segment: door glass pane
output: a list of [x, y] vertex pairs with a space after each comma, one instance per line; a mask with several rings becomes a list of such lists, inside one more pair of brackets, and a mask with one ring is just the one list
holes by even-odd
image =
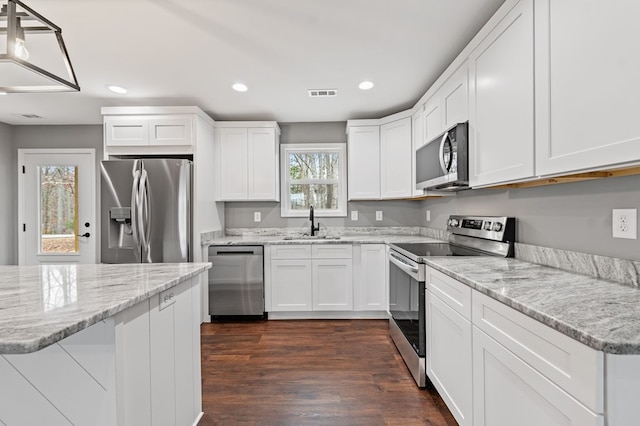
[[40, 197], [40, 254], [78, 253], [78, 228], [77, 219], [78, 201], [77, 180], [78, 166], [62, 166], [48, 165], [39, 167]]

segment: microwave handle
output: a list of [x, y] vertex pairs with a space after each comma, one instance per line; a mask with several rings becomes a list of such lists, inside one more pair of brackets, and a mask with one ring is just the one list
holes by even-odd
[[[447, 143], [451, 144], [449, 140], [449, 133], [445, 131], [442, 138], [439, 149], [439, 158], [440, 164], [442, 171], [445, 175], [448, 174], [452, 163], [452, 154], [450, 156], [448, 164], [445, 164], [444, 157], [444, 148]], [[451, 153], [451, 148], [450, 151]]]

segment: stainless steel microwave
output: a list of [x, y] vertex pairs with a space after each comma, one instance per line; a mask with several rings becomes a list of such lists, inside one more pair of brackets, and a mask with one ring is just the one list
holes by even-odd
[[437, 191], [452, 191], [468, 189], [468, 122], [455, 124], [442, 134], [416, 150], [416, 188]]

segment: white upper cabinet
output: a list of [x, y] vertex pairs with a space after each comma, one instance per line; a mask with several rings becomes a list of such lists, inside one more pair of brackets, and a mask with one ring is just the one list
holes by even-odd
[[220, 187], [219, 194], [219, 201], [246, 201], [250, 200], [273, 201], [279, 201], [279, 130], [276, 123], [266, 123], [262, 125], [255, 123], [217, 122], [218, 130], [217, 144], [219, 162], [218, 166]]
[[416, 188], [417, 177], [416, 173], [416, 158], [415, 151], [424, 144], [424, 136], [423, 115], [424, 109], [420, 106], [414, 113], [412, 117], [412, 123], [411, 127], [412, 133], [412, 192], [414, 197], [423, 196], [423, 190]]
[[423, 114], [423, 130], [424, 138], [421, 144], [417, 148], [425, 144], [441, 134], [444, 129], [441, 101], [438, 93], [437, 93], [425, 103]]
[[533, 0], [520, 0], [491, 31], [469, 56], [469, 180], [472, 187], [528, 178], [534, 175], [534, 29]]
[[349, 200], [367, 199], [368, 200], [380, 198], [380, 129], [378, 125], [366, 126], [350, 127], [348, 133], [348, 196]]
[[393, 116], [378, 120], [361, 120], [349, 121], [347, 125], [348, 131], [348, 200], [367, 200], [404, 198], [413, 196], [415, 184], [413, 173], [413, 149], [411, 125], [413, 120], [406, 111]]
[[439, 91], [442, 108], [444, 125], [443, 131], [453, 126], [457, 123], [466, 122], [469, 117], [468, 73], [468, 68], [465, 61], [443, 85]]
[[219, 128], [218, 138], [220, 163], [219, 169], [220, 177], [220, 200], [246, 200], [248, 197], [248, 132], [246, 128]]
[[412, 146], [411, 117], [407, 117], [400, 120], [385, 124], [380, 126], [380, 151], [381, 171], [380, 175], [381, 179], [381, 199], [393, 198], [412, 197], [415, 186], [411, 165], [413, 161]]
[[248, 146], [248, 199], [253, 200], [268, 200], [279, 199], [279, 145], [277, 141], [275, 128], [247, 128]]
[[170, 146], [193, 145], [193, 129], [195, 121], [193, 116], [184, 115], [176, 116], [171, 115], [161, 116], [133, 115], [129, 116], [104, 116], [105, 146]]
[[538, 175], [558, 174], [625, 164], [640, 161], [640, 104], [637, 99], [640, 94], [640, 57], [637, 53], [640, 28], [636, 20], [640, 14], [640, 2], [628, 1], [565, 0], [559, 2], [540, 0], [535, 2], [536, 10], [536, 129], [537, 138], [536, 169]]

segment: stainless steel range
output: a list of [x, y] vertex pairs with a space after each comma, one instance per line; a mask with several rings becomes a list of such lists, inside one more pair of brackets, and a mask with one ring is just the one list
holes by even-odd
[[389, 252], [389, 309], [391, 316], [389, 324], [390, 334], [419, 387], [424, 387], [426, 383], [425, 286], [425, 258], [435, 256], [489, 256], [512, 257], [515, 238], [515, 219], [510, 217], [464, 216], [451, 215], [448, 221], [447, 228], [450, 234], [448, 242], [428, 243], [405, 243], [391, 244]]

